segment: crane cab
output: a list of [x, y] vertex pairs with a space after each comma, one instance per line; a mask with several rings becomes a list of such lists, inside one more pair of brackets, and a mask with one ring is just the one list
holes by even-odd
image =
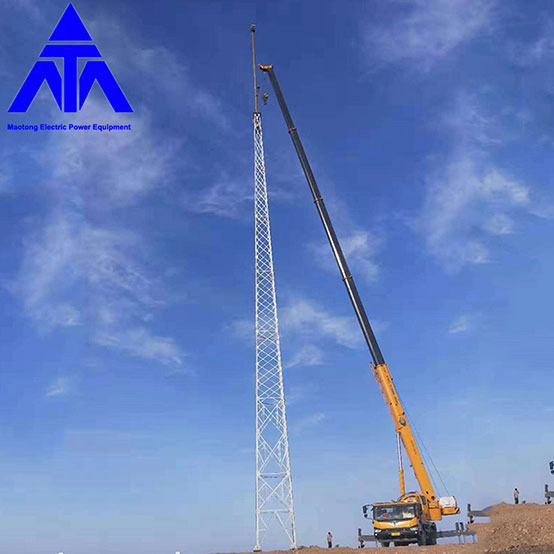
[[397, 502], [377, 503], [363, 507], [364, 518], [373, 519], [374, 535], [375, 540], [383, 546], [388, 546], [393, 542], [395, 546], [416, 543], [420, 545], [431, 545], [436, 544], [437, 534], [436, 524], [432, 521], [427, 500], [422, 494], [413, 492], [403, 495]]

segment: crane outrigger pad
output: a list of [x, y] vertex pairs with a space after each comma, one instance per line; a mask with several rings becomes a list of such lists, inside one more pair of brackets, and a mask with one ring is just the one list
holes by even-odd
[[491, 507], [490, 506], [485, 508], [481, 510], [472, 510], [471, 508], [471, 504], [467, 504], [467, 515], [469, 523], [473, 523], [473, 518], [478, 517], [490, 517], [490, 511]]

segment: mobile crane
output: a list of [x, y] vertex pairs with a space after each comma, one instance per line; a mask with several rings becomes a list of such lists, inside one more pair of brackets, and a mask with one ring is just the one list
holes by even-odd
[[[454, 497], [437, 498], [389, 370], [376, 339], [347, 263], [296, 128], [291, 117], [272, 65], [258, 65], [259, 69], [268, 75], [312, 195], [344, 283], [366, 342], [373, 360], [370, 366], [394, 423], [396, 433], [399, 463], [400, 496], [397, 501], [376, 503], [362, 507], [365, 518], [373, 517], [374, 539], [384, 546], [389, 546], [392, 541], [397, 545], [415, 543], [419, 545], [436, 544], [437, 531], [435, 522], [441, 520], [443, 516], [458, 514], [460, 510]], [[402, 465], [401, 442], [409, 458], [419, 485], [422, 492], [406, 492]]]

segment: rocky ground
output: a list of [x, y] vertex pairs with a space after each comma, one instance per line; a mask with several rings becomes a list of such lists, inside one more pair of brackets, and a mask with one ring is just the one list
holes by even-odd
[[[525, 504], [513, 505], [503, 503], [491, 507], [491, 517], [489, 523], [475, 523], [469, 527], [478, 534], [478, 544], [448, 544], [424, 547], [409, 546], [410, 550], [417, 548], [417, 554], [554, 554], [554, 505]], [[394, 554], [406, 554], [406, 547], [378, 548], [367, 546], [364, 550], [342, 547], [329, 549], [312, 546], [300, 548], [299, 554], [341, 554], [367, 552]], [[271, 551], [263, 554], [290, 554], [290, 551]]]

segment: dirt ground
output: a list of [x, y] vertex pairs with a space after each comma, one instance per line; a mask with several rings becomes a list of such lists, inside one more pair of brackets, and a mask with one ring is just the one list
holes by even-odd
[[[354, 553], [359, 554], [367, 551], [368, 554], [406, 554], [406, 547], [400, 547], [378, 548], [367, 546], [362, 550], [354, 548], [345, 547], [341, 547], [329, 549], [315, 546], [309, 546], [298, 550], [299, 554], [329, 554], [330, 551], [333, 554], [341, 554]], [[453, 544], [442, 545], [423, 547], [417, 547], [417, 554], [456, 554], [460, 553], [467, 554], [478, 554], [483, 551], [471, 549], [477, 546], [468, 544], [464, 546]], [[290, 550], [280, 551], [263, 551], [263, 554], [291, 554]], [[415, 551], [416, 546], [410, 546], [409, 552]], [[242, 554], [253, 554], [251, 553], [239, 553]], [[554, 550], [550, 553], [554, 554]]]
[[477, 532], [479, 542], [485, 552], [509, 552], [513, 554], [541, 553], [546, 552], [554, 554], [554, 505], [527, 504], [511, 505], [502, 503], [492, 507], [490, 523], [477, 523], [470, 527]]
[[[490, 522], [486, 523], [476, 523], [468, 527], [477, 533], [479, 543], [450, 544], [422, 547], [417, 547], [418, 554], [554, 554], [554, 505], [527, 504], [511, 505], [502, 503], [492, 507]], [[406, 547], [374, 548], [368, 545], [364, 550], [344, 547], [330, 549], [313, 546], [299, 548], [299, 554], [336, 554], [359, 553], [366, 551], [382, 554], [406, 554]], [[264, 551], [264, 554], [291, 554], [287, 551]], [[239, 554], [252, 554], [250, 553], [235, 553]], [[410, 549], [416, 548], [413, 544]]]

